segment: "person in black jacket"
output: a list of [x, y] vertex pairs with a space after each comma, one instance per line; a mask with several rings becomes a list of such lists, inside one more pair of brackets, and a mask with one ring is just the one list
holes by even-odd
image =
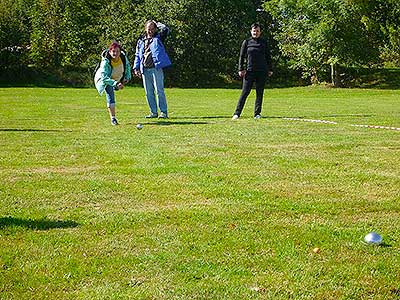
[[270, 49], [265, 39], [261, 38], [261, 26], [257, 23], [251, 24], [251, 38], [244, 40], [241, 47], [239, 61], [239, 76], [243, 78], [243, 83], [242, 92], [237, 104], [232, 120], [235, 120], [239, 118], [241, 114], [247, 98], [250, 93], [253, 84], [255, 81], [256, 91], [256, 98], [254, 112], [254, 119], [261, 119], [261, 113], [263, 97], [263, 94], [267, 76], [272, 76], [272, 63]]

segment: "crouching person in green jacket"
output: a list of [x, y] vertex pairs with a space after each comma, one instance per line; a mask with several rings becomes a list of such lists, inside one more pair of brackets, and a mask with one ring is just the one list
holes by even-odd
[[114, 41], [110, 46], [108, 50], [105, 50], [102, 54], [102, 60], [99, 68], [96, 72], [94, 80], [96, 88], [101, 96], [105, 90], [108, 110], [110, 116], [112, 125], [118, 125], [115, 113], [115, 90], [119, 90], [123, 89], [125, 84], [131, 79], [131, 69], [129, 61], [120, 44]]

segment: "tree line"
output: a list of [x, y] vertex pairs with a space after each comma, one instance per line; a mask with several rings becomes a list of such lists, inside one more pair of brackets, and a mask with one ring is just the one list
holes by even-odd
[[119, 41], [128, 53], [128, 57], [133, 60], [136, 42], [143, 30], [145, 21], [151, 18], [166, 24], [171, 28], [171, 35], [166, 41], [166, 46], [175, 66], [168, 71], [169, 81], [176, 85], [203, 86], [217, 81], [234, 79], [236, 75], [239, 49], [243, 39], [249, 36], [249, 26], [256, 21], [261, 23], [266, 37], [271, 43], [275, 67], [283, 72], [296, 71], [306, 79], [315, 82], [329, 79], [335, 85], [339, 85], [341, 69], [352, 67], [400, 67], [400, 2], [396, 0], [194, 0], [91, 0], [0, 0], [0, 64], [3, 74], [13, 70], [30, 68], [51, 70], [90, 69], [100, 58], [100, 53], [113, 40]]

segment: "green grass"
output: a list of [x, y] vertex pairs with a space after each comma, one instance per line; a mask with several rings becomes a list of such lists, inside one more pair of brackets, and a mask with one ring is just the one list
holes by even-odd
[[[96, 95], [95, 89], [2, 88], [0, 95], [0, 299], [395, 299], [400, 297], [400, 131], [355, 127], [352, 123], [400, 127], [400, 90], [327, 89], [306, 87], [301, 88], [265, 90], [264, 119], [256, 121], [251, 118], [255, 96], [251, 94], [241, 119], [236, 122], [229, 120], [241, 90], [205, 89], [170, 89], [166, 91], [170, 109], [170, 120], [163, 122], [143, 119], [148, 110], [142, 88], [128, 88], [117, 93], [118, 127], [111, 127], [105, 108], [105, 99]], [[369, 246], [362, 243], [363, 236], [371, 231], [377, 231], [383, 236], [384, 245]], [[336, 121], [337, 125], [284, 120], [285, 117]], [[145, 124], [142, 130], [136, 130], [136, 123]], [[312, 252], [318, 246], [321, 253]]]

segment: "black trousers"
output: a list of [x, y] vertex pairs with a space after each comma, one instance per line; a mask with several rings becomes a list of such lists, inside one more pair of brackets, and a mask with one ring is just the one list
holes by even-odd
[[264, 71], [247, 71], [245, 76], [243, 80], [243, 84], [241, 96], [239, 98], [236, 109], [234, 114], [240, 116], [244, 106], [247, 98], [251, 91], [254, 82], [255, 82], [256, 92], [256, 98], [254, 110], [254, 116], [261, 114], [262, 105], [264, 89], [266, 81], [267, 73]]

